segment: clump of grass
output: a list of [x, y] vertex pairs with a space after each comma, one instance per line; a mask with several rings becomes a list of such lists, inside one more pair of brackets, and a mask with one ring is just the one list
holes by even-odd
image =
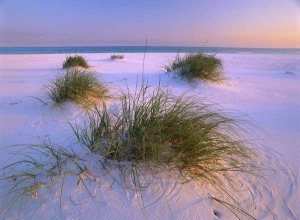
[[246, 167], [244, 161], [249, 161], [251, 152], [245, 144], [237, 139], [236, 132], [237, 125], [235, 120], [224, 116], [219, 112], [211, 110], [209, 105], [199, 104], [190, 99], [183, 96], [176, 97], [161, 88], [155, 89], [150, 96], [147, 93], [147, 86], [142, 86], [141, 90], [133, 95], [129, 93], [123, 94], [119, 112], [111, 112], [105, 107], [102, 109], [95, 107], [93, 112], [89, 114], [89, 119], [86, 127], [74, 129], [77, 136], [81, 143], [94, 152], [97, 152], [106, 158], [121, 161], [129, 161], [137, 163], [148, 163], [177, 170], [184, 174], [185, 178], [190, 179], [199, 178], [212, 179], [215, 173], [241, 167]]
[[[109, 111], [105, 106], [101, 109], [95, 106], [94, 111], [90, 112], [87, 124], [83, 127], [75, 126], [73, 129], [78, 139], [85, 147], [107, 159], [120, 162], [129, 162], [132, 167], [133, 182], [139, 189], [140, 183], [138, 178], [144, 175], [142, 170], [146, 167], [151, 171], [164, 170], [172, 173], [184, 182], [198, 180], [208, 183], [216, 189], [233, 198], [226, 187], [225, 180], [233, 186], [235, 180], [223, 177], [232, 172], [240, 172], [249, 174], [253, 171], [252, 162], [252, 150], [242, 141], [238, 137], [238, 126], [236, 120], [229, 118], [214, 110], [208, 105], [198, 103], [184, 96], [174, 97], [170, 92], [159, 87], [153, 90], [150, 96], [147, 91], [148, 87], [143, 85], [135, 94], [125, 93], [122, 98], [119, 111], [115, 112]], [[243, 214], [249, 215], [241, 209], [234, 209]]]
[[[231, 192], [228, 186], [234, 186], [235, 180], [238, 185], [239, 181], [232, 177], [232, 173], [243, 173], [251, 175], [255, 169], [252, 162], [253, 151], [244, 142], [239, 139], [239, 127], [236, 120], [225, 116], [208, 105], [195, 102], [190, 98], [183, 96], [173, 96], [170, 92], [159, 87], [155, 89], [149, 94], [147, 85], [144, 85], [132, 95], [128, 92], [123, 94], [119, 110], [113, 112], [105, 107], [101, 108], [95, 106], [94, 111], [90, 112], [86, 125], [82, 127], [74, 126], [73, 129], [80, 143], [95, 153], [99, 154], [109, 161], [128, 162], [130, 166], [132, 181], [138, 192], [143, 185], [147, 169], [153, 176], [163, 170], [173, 174], [184, 183], [194, 180], [198, 180], [206, 183], [225, 195], [229, 196], [235, 204], [231, 210], [236, 215], [241, 214], [253, 218], [241, 208]], [[226, 202], [215, 197], [210, 197], [216, 200]]]
[[113, 54], [115, 55], [111, 55], [111, 59], [114, 60], [123, 60], [124, 59], [124, 55], [118, 54]]
[[105, 98], [109, 97], [108, 90], [107, 86], [97, 80], [95, 73], [76, 68], [67, 69], [66, 73], [57, 77], [59, 78], [54, 79], [48, 87], [48, 95], [55, 104], [59, 104], [67, 100], [73, 101], [79, 104], [83, 104], [87, 103], [96, 99], [101, 100], [105, 99]]
[[176, 75], [180, 77], [189, 81], [196, 79], [207, 81], [212, 81], [214, 82], [222, 80], [222, 64], [221, 60], [214, 55], [209, 55], [202, 53], [190, 53], [181, 58], [178, 54], [173, 62], [171, 62], [164, 67], [165, 71], [169, 72], [174, 71]]
[[63, 64], [63, 68], [69, 68], [76, 67], [89, 68], [89, 66], [87, 62], [82, 56], [75, 55], [73, 56], [67, 56], [67, 57]]

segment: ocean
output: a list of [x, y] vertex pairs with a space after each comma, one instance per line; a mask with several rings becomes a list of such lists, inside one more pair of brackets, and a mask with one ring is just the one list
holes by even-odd
[[72, 54], [79, 53], [145, 53], [143, 52], [152, 53], [179, 53], [198, 52], [221, 53], [268, 53], [289, 54], [295, 54], [300, 55], [300, 49], [295, 49], [257, 48], [241, 48], [219, 47], [179, 47], [171, 46], [173, 47], [161, 46], [147, 46], [149, 47], [141, 46], [89, 46], [87, 47], [0, 47], [0, 54], [63, 54], [68, 53]]

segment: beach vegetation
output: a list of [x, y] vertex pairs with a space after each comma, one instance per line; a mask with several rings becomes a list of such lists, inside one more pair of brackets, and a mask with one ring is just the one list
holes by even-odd
[[109, 111], [106, 107], [101, 108], [95, 107], [91, 113], [85, 126], [73, 126], [73, 131], [82, 145], [109, 161], [130, 162], [134, 185], [139, 189], [140, 183], [139, 178], [144, 178], [147, 171], [166, 171], [173, 174], [184, 183], [193, 180], [199, 180], [212, 186], [226, 194], [230, 194], [225, 182], [229, 181], [230, 185], [234, 185], [234, 179], [224, 179], [224, 175], [234, 172], [238, 172], [250, 174], [252, 170], [251, 164], [253, 151], [237, 137], [238, 126], [236, 120], [223, 115], [221, 110], [213, 110], [211, 106], [197, 102], [185, 96], [174, 96], [167, 90], [158, 87], [148, 94], [148, 86], [143, 86], [133, 94], [127, 92], [123, 94], [118, 112]]
[[241, 165], [250, 158], [250, 149], [241, 141], [236, 138], [238, 128], [237, 120], [227, 117], [222, 114], [222, 110], [213, 110], [211, 106], [194, 101], [190, 98], [183, 96], [174, 96], [170, 92], [159, 87], [153, 90], [150, 95], [147, 93], [148, 87], [143, 85], [138, 92], [132, 94], [128, 91], [123, 94], [118, 112], [110, 111], [105, 107], [99, 108], [96, 104], [94, 110], [89, 113], [88, 121], [85, 127], [72, 127], [78, 139], [83, 145], [92, 151], [99, 153], [105, 158], [119, 161], [131, 161], [135, 163], [149, 163], [164, 167], [174, 168], [184, 174], [185, 178], [192, 179], [198, 177], [210, 179], [214, 173], [223, 170], [227, 170]]
[[111, 59], [114, 60], [123, 60], [125, 58], [124, 55], [120, 54], [113, 54], [115, 55], [111, 55]]
[[[133, 94], [128, 90], [121, 95], [120, 102], [116, 108], [110, 108], [104, 103], [100, 105], [95, 104], [90, 106], [87, 121], [79, 125], [70, 124], [73, 131], [79, 143], [92, 154], [86, 154], [94, 158], [99, 157], [98, 161], [104, 170], [113, 178], [114, 182], [119, 181], [110, 173], [111, 167], [119, 167], [121, 180], [124, 184], [129, 177], [134, 188], [142, 201], [142, 192], [153, 180], [161, 178], [161, 184], [165, 181], [159, 174], [168, 173], [183, 184], [195, 180], [213, 187], [218, 192], [222, 193], [223, 197], [211, 196], [209, 198], [229, 209], [236, 217], [245, 216], [250, 219], [255, 219], [241, 207], [232, 188], [240, 184], [238, 174], [254, 175], [257, 168], [254, 164], [255, 153], [240, 137], [241, 130], [236, 119], [227, 116], [222, 110], [184, 95], [174, 96], [168, 88], [151, 88], [143, 84]], [[85, 161], [70, 149], [47, 142], [37, 145], [30, 145], [26, 148], [37, 152], [38, 158], [21, 153], [24, 158], [1, 169], [5, 175], [0, 179], [10, 183], [6, 196], [10, 196], [4, 210], [8, 207], [20, 202], [26, 197], [37, 197], [41, 187], [50, 183], [60, 184], [60, 207], [62, 211], [62, 198], [66, 175], [78, 176], [78, 181], [83, 183], [92, 198], [84, 179], [88, 179], [94, 175], [81, 160]], [[231, 199], [229, 202], [224, 197]], [[125, 186], [120, 182], [120, 186]]]
[[72, 56], [71, 54], [71, 56], [67, 56], [63, 64], [63, 68], [69, 68], [76, 67], [89, 68], [89, 66], [87, 62], [82, 56], [76, 55]]
[[47, 93], [51, 100], [56, 104], [60, 104], [65, 101], [69, 100], [79, 104], [85, 104], [95, 100], [103, 100], [109, 97], [109, 91], [106, 85], [99, 81], [98, 80], [94, 72], [88, 71], [82, 69], [76, 68], [68, 68], [64, 74], [58, 74], [58, 77], [51, 82], [47, 87]]
[[5, 198], [0, 211], [0, 216], [5, 217], [13, 206], [21, 207], [26, 201], [26, 199], [36, 200], [42, 198], [44, 193], [43, 188], [58, 186], [60, 190], [59, 202], [62, 218], [62, 199], [64, 187], [64, 182], [67, 175], [77, 177], [78, 181], [84, 181], [89, 178], [88, 171], [80, 162], [81, 160], [73, 150], [68, 150], [64, 147], [53, 143], [49, 140], [45, 139], [39, 144], [18, 145], [13, 147], [18, 150], [14, 154], [16, 161], [0, 169], [1, 175], [0, 182], [4, 192], [6, 192], [0, 197]]
[[164, 66], [165, 72], [173, 72], [180, 78], [190, 81], [198, 79], [205, 81], [217, 82], [223, 80], [222, 73], [222, 61], [214, 55], [210, 54], [198, 53], [189, 53], [182, 57], [179, 55], [176, 56], [175, 60], [171, 61], [171, 62]]

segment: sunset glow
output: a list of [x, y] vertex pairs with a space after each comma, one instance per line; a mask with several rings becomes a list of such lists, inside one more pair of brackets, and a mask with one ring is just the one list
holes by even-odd
[[147, 36], [151, 45], [202, 46], [206, 41], [209, 46], [242, 47], [283, 47], [300, 48], [300, 4], [298, 0], [248, 0], [244, 1], [232, 0], [223, 1], [215, 0], [160, 1], [156, 0], [150, 1], [126, 1], [122, 0], [110, 1], [106, 0], [96, 1], [68, 0], [64, 1], [56, 0], [47, 1], [29, 0], [17, 1], [1, 0], [0, 5], [0, 37], [0, 46], [70, 46], [119, 45], [143, 45]]

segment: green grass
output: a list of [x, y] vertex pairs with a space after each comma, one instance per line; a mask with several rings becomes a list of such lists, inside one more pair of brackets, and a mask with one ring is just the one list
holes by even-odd
[[75, 55], [73, 56], [67, 56], [67, 57], [63, 64], [63, 68], [69, 68], [76, 67], [89, 68], [89, 66], [87, 62], [82, 56]]
[[113, 54], [115, 55], [111, 55], [111, 59], [114, 60], [123, 60], [124, 59], [124, 55], [118, 54]]
[[[120, 101], [118, 110], [113, 111], [108, 109], [105, 105], [93, 105], [88, 113], [88, 121], [84, 126], [73, 125], [72, 128], [77, 138], [81, 144], [92, 152], [92, 157], [99, 155], [99, 161], [105, 171], [110, 175], [110, 170], [119, 167], [120, 171], [120, 182], [112, 175], [113, 180], [122, 186], [128, 185], [128, 177], [131, 181], [131, 185], [142, 201], [144, 206], [142, 191], [150, 184], [149, 177], [161, 178], [160, 174], [165, 171], [183, 183], [196, 180], [213, 187], [221, 196], [209, 196], [209, 198], [227, 208], [238, 218], [242, 216], [252, 219], [254, 218], [244, 210], [236, 199], [235, 183], [239, 189], [240, 180], [237, 174], [242, 173], [248, 175], [253, 175], [257, 168], [252, 163], [255, 153], [248, 147], [246, 143], [240, 140], [240, 129], [236, 120], [225, 116], [221, 111], [209, 105], [199, 103], [186, 96], [174, 96], [167, 90], [160, 87], [152, 89], [143, 84], [134, 94], [124, 93]], [[8, 184], [7, 203], [3, 210], [7, 209], [15, 204], [22, 202], [25, 197], [38, 198], [40, 187], [53, 182], [60, 184], [60, 207], [62, 211], [62, 199], [66, 176], [70, 174], [78, 178], [78, 183], [82, 182], [85, 188], [89, 192], [84, 179], [97, 174], [91, 173], [85, 165], [83, 160], [72, 151], [67, 150], [63, 147], [45, 142], [39, 145], [29, 145], [28, 147], [36, 151], [38, 158], [23, 154], [23, 159], [2, 168], [3, 174], [0, 180]], [[163, 185], [164, 179], [160, 179]]]
[[213, 179], [215, 173], [230, 170], [246, 167], [246, 163], [250, 158], [250, 150], [243, 142], [238, 140], [237, 135], [238, 126], [235, 120], [224, 116], [219, 112], [212, 110], [210, 106], [196, 102], [191, 99], [184, 96], [176, 97], [161, 88], [157, 88], [149, 95], [147, 95], [148, 87], [144, 86], [138, 92], [133, 95], [127, 93], [123, 95], [120, 106], [120, 112], [111, 112], [105, 107], [101, 109], [95, 107], [93, 112], [89, 114], [89, 120], [85, 127], [73, 127], [76, 135], [81, 143], [94, 152], [99, 153], [106, 158], [121, 161], [130, 161], [136, 163], [144, 163], [153, 164], [153, 166], [161, 166], [168, 169], [174, 169], [180, 172], [187, 179], [199, 178], [208, 180]]
[[202, 53], [189, 53], [183, 57], [177, 56], [174, 61], [171, 62], [164, 67], [165, 71], [168, 72], [174, 71], [175, 74], [181, 78], [190, 81], [197, 79], [207, 81], [211, 81], [215, 82], [223, 80], [222, 73], [222, 61], [214, 55], [210, 55]]
[[67, 100], [69, 100], [79, 104], [85, 104], [91, 101], [96, 100], [103, 100], [109, 97], [108, 90], [107, 86], [97, 80], [95, 73], [76, 68], [68, 68], [65, 74], [59, 74], [57, 78], [52, 81], [47, 87], [48, 95], [52, 101], [56, 104], [60, 104]]
[[252, 152], [245, 142], [241, 141], [239, 137], [240, 129], [236, 120], [225, 116], [220, 111], [214, 110], [211, 106], [195, 102], [190, 98], [183, 96], [176, 97], [159, 87], [149, 94], [147, 85], [142, 87], [132, 95], [128, 92], [122, 96], [119, 112], [111, 112], [105, 106], [102, 108], [94, 107], [85, 126], [73, 126], [73, 131], [82, 145], [110, 161], [127, 162], [131, 163], [131, 171], [132, 181], [138, 191], [146, 173], [145, 168], [151, 173], [155, 170], [163, 170], [173, 174], [184, 183], [194, 180], [205, 182], [232, 199], [237, 208], [230, 211], [249, 216], [249, 215], [237, 206], [238, 202], [233, 199], [234, 196], [226, 186], [225, 181], [233, 186], [236, 180], [223, 177], [228, 174], [241, 172], [251, 175], [255, 169], [252, 165]]

